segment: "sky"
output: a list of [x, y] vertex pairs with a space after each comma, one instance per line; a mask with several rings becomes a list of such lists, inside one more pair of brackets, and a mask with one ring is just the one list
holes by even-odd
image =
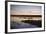
[[18, 15], [41, 15], [42, 12], [41, 11], [42, 6], [41, 8], [41, 6], [37, 6], [27, 5], [12, 5], [10, 6], [11, 12], [11, 14]]

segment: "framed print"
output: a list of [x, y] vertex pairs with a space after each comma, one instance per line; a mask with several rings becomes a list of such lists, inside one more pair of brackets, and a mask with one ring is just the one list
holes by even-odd
[[39, 2], [32, 2], [20, 1], [6, 1], [5, 4], [5, 31], [6, 33], [9, 32], [21, 33], [24, 32], [34, 32], [45, 31], [45, 3]]

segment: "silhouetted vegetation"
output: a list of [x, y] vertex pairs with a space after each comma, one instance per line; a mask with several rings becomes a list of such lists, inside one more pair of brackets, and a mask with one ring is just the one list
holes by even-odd
[[37, 26], [40, 27], [42, 26], [42, 20], [22, 20], [22, 22], [29, 23]]

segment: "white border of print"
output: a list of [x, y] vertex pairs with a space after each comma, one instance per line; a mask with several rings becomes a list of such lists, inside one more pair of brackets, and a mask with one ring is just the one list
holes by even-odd
[[[8, 26], [8, 32], [16, 32], [27, 31], [35, 31], [40, 30], [44, 30], [44, 4], [40, 4], [28, 3], [24, 3], [12, 2], [8, 2], [8, 16], [7, 14], [8, 18], [8, 23], [7, 28]], [[13, 5], [33, 5], [38, 6], [42, 6], [42, 28], [32, 28], [20, 29], [10, 29], [10, 7], [11, 3]]]

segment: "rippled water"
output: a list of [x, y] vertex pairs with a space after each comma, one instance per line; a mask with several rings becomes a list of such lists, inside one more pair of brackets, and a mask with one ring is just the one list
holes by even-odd
[[15, 29], [26, 28], [36, 28], [38, 26], [34, 25], [27, 23], [21, 22], [17, 22], [11, 21], [11, 29]]

